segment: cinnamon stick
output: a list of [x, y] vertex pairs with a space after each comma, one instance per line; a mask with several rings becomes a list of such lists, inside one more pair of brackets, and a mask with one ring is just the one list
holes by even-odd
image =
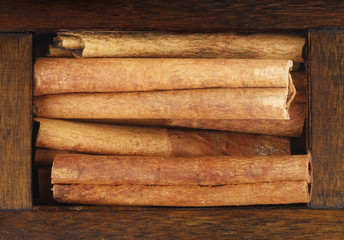
[[165, 90], [182, 89], [215, 88], [221, 87], [234, 88], [268, 87], [269, 88], [288, 88], [291, 81], [289, 74], [292, 66], [292, 62], [287, 60], [268, 60], [246, 59], [202, 59], [148, 58], [144, 59], [138, 58], [122, 58], [118, 59], [114, 58], [85, 59], [65, 58], [39, 58], [34, 65], [34, 96], [49, 94], [80, 92], [117, 92], [140, 91]]
[[298, 137], [301, 135], [303, 130], [306, 112], [306, 105], [299, 103], [293, 103], [298, 100], [296, 97], [290, 107], [289, 111], [290, 119], [288, 120], [253, 119], [248, 120], [246, 119], [173, 119], [98, 119], [84, 119], [85, 121], [90, 122], [130, 125], [148, 126], [169, 127], [178, 127], [191, 128], [215, 130], [229, 131], [246, 133], [250, 133], [270, 135], [279, 136]]
[[307, 95], [305, 90], [298, 90], [297, 93], [296, 93], [292, 103], [297, 103], [306, 104], [307, 100], [305, 99], [307, 99]]
[[269, 155], [290, 154], [290, 143], [288, 138], [259, 135], [214, 131], [196, 130], [176, 130], [172, 129], [114, 125], [86, 123], [70, 121], [36, 118], [40, 125], [36, 143], [36, 147], [49, 148], [79, 152], [99, 154], [128, 155], [172, 156], [206, 156], [233, 155], [240, 156]]
[[125, 119], [129, 118], [136, 119], [238, 119], [289, 119], [288, 109], [295, 92], [289, 92], [287, 88], [218, 88], [214, 89], [180, 90], [176, 91], [135, 92], [127, 93], [96, 93], [64, 94], [48, 95], [37, 97], [34, 101], [35, 112], [37, 117], [74, 119]]
[[228, 185], [213, 187], [191, 186], [154, 186], [134, 185], [130, 186], [126, 185], [115, 186], [103, 185], [53, 185], [53, 192], [54, 199], [62, 203], [86, 204], [105, 205], [127, 205], [150, 206], [173, 206], [184, 207], [191, 206], [195, 207], [208, 206], [250, 205], [261, 204], [276, 204], [305, 203], [310, 201], [309, 184], [305, 181], [283, 181], [276, 182], [249, 184]]
[[178, 33], [156, 32], [108, 32], [79, 31], [77, 32], [58, 32], [55, 41], [58, 47], [70, 50], [77, 57], [170, 57], [199, 58], [239, 58], [250, 59], [254, 58], [263, 59], [290, 59], [296, 62], [303, 62], [302, 50], [306, 40], [302, 37], [290, 34], [286, 35], [282, 34], [252, 34], [218, 33]]
[[56, 156], [53, 163], [51, 180], [53, 184], [88, 184], [111, 185], [213, 185], [221, 185], [251, 183], [282, 181], [293, 181], [302, 180], [310, 182], [311, 178], [310, 171], [310, 157], [307, 155], [293, 155], [249, 157], [225, 156], [181, 157], [158, 157], [136, 156], [100, 156], [80, 154], [62, 154]]
[[[65, 48], [60, 48], [53, 44], [50, 44], [49, 47], [49, 51], [47, 55], [47, 57], [54, 58], [67, 58], [74, 57], [72, 51], [64, 49]], [[302, 63], [294, 62], [293, 61], [292, 71], [299, 71]]]
[[303, 129], [305, 118], [306, 110], [306, 106], [303, 104], [292, 104], [289, 111], [290, 120], [278, 120], [260, 119], [252, 120], [222, 119], [216, 119], [218, 120], [210, 119], [171, 119], [166, 121], [166, 125], [169, 126], [185, 127], [189, 128], [208, 129], [230, 131], [248, 133], [265, 134], [269, 135], [282, 136], [297, 137], [301, 136]]
[[35, 157], [34, 161], [35, 165], [40, 166], [51, 166], [53, 162], [53, 159], [59, 154], [75, 153], [75, 152], [60, 150], [54, 149], [40, 148], [36, 148], [35, 151]]
[[300, 89], [301, 90], [306, 91], [307, 89], [307, 72], [303, 71], [294, 71], [296, 72], [291, 72], [292, 77], [294, 85], [297, 90], [298, 93]]
[[64, 58], [69, 57], [73, 57], [73, 55], [70, 51], [60, 48], [57, 47], [53, 44], [49, 44], [49, 50], [47, 55], [49, 56], [47, 57], [62, 57]]

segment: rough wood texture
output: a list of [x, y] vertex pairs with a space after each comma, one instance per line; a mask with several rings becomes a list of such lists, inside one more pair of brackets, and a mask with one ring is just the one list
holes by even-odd
[[0, 209], [29, 209], [32, 207], [31, 198], [31, 149], [32, 119], [32, 38], [31, 34], [23, 33], [1, 33], [0, 36]]
[[55, 43], [60, 47], [70, 51], [77, 57], [152, 57], [159, 58], [163, 57], [182, 58], [210, 58], [253, 59], [270, 59], [291, 60], [295, 62], [303, 62], [302, 53], [305, 42], [305, 38], [296, 35], [288, 34], [254, 34], [246, 35], [231, 33], [214, 33], [210, 34], [194, 33], [145, 32], [141, 32], [87, 31], [76, 31], [74, 32], [61, 32], [57, 33], [58, 37], [55, 38]]
[[193, 206], [219, 206], [242, 205], [273, 204], [307, 203], [310, 198], [308, 181], [280, 181], [278, 182], [272, 182], [248, 184], [225, 185], [216, 187], [208, 186], [156, 186], [134, 185], [120, 185], [116, 186], [108, 185], [53, 185], [53, 196], [55, 200], [62, 203], [102, 205], [122, 205], [145, 206], [176, 206], [180, 207]]
[[293, 155], [246, 157], [227, 156], [183, 157], [155, 157], [133, 156], [100, 156], [81, 154], [62, 154], [55, 157], [52, 169], [51, 182], [54, 184], [92, 184], [115, 185], [202, 185], [209, 186], [231, 184], [256, 183], [282, 181], [293, 181], [304, 180], [310, 183], [311, 177], [311, 167], [310, 156], [306, 155]]
[[344, 217], [342, 211], [328, 210], [309, 210], [299, 207], [295, 209], [280, 209], [275, 207], [253, 208], [249, 207], [241, 208], [211, 208], [201, 209], [197, 208], [187, 209], [153, 208], [130, 208], [119, 210], [110, 210], [112, 209], [83, 211], [83, 206], [73, 208], [68, 211], [49, 207], [42, 210], [38, 209], [32, 212], [8, 212], [0, 214], [0, 238], [7, 239], [97, 239], [198, 239], [288, 239], [312, 239], [316, 240], [331, 239], [342, 239], [344, 234]]
[[[179, 0], [167, 3], [163, 0], [151, 1], [132, 0], [125, 3], [121, 2], [104, 0], [94, 1], [51, 1], [47, 3], [32, 1], [16, 0], [18, 1], [6, 1], [2, 5], [2, 13], [0, 17], [0, 31], [26, 30], [35, 31], [69, 29], [99, 29], [130, 30], [183, 31], [204, 32], [225, 31], [231, 29], [244, 31], [295, 29], [302, 29], [318, 27], [342, 27], [344, 23], [343, 5], [342, 1], [302, 1], [282, 0], [274, 1], [266, 0], [260, 1], [250, 0], [243, 2], [239, 0], [231, 1], [224, 1], [210, 0], [201, 2], [196, 0], [187, 1]], [[17, 16], [26, 16], [24, 20]]]
[[129, 126], [84, 123], [80, 122], [60, 120], [36, 118], [40, 123], [40, 128], [35, 146], [40, 147], [72, 151], [97, 154], [162, 156], [214, 156], [231, 155], [242, 156], [265, 155], [281, 155], [290, 153], [290, 142], [288, 138], [269, 136], [263, 135], [245, 134], [216, 131], [194, 130], [179, 130], [160, 128]]
[[309, 146], [314, 162], [314, 186], [312, 196], [312, 200], [309, 205], [312, 208], [344, 208], [344, 152], [343, 148], [344, 144], [344, 109], [343, 105], [344, 101], [344, 31], [311, 31], [309, 34], [309, 70], [310, 80], [309, 91], [310, 95], [309, 116], [308, 122], [309, 126]]

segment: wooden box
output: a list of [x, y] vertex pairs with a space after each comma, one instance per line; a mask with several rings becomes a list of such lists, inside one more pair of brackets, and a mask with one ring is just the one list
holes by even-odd
[[[196, 239], [202, 238], [213, 239], [234, 238], [275, 239], [273, 238], [340, 239], [344, 237], [343, 217], [344, 197], [344, 108], [344, 29], [344, 13], [340, 3], [280, 1], [269, 2], [213, 1], [200, 2], [196, 1], [133, 1], [112, 3], [100, 0], [94, 3], [90, 1], [74, 1], [70, 3], [58, 1], [52, 1], [45, 3], [14, 1], [2, 4], [0, 20], [0, 103], [0, 210], [0, 239], [83, 239], [87, 238], [114, 239], [156, 238], [161, 239], [181, 238]], [[237, 32], [278, 32], [299, 31], [308, 37], [308, 47], [306, 67], [308, 72], [307, 127], [307, 148], [313, 157], [313, 178], [312, 199], [308, 205], [201, 208], [103, 207], [61, 206], [41, 206], [32, 204], [32, 142], [32, 90], [33, 36], [38, 33], [50, 33], [62, 29], [140, 30], [159, 31], [208, 32], [232, 31]]]

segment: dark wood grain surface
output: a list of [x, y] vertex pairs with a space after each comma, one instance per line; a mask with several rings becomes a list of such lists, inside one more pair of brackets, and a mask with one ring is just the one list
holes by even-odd
[[309, 34], [309, 75], [310, 79], [309, 90], [309, 120], [308, 124], [309, 128], [309, 144], [313, 162], [313, 171], [314, 175], [312, 193], [312, 198], [309, 206], [313, 208], [344, 208], [344, 105], [344, 30], [342, 31], [311, 31]]
[[309, 210], [300, 208], [292, 209], [263, 208], [259, 209], [249, 208], [215, 208], [201, 209], [197, 208], [189, 209], [148, 209], [137, 209], [133, 208], [126, 210], [82, 211], [81, 207], [66, 211], [51, 208], [30, 212], [5, 212], [0, 214], [0, 239], [132, 239], [314, 239], [344, 239], [344, 216], [340, 210]]
[[84, 1], [80, 0], [73, 1], [59, 0], [48, 1], [18, 0], [1, 0], [0, 31], [11, 31], [18, 30], [41, 31], [61, 29], [100, 29], [133, 30], [178, 31], [185, 31], [208, 32], [234, 30], [243, 31], [261, 31], [299, 29], [323, 27], [339, 27], [344, 26], [344, 1], [303, 1], [281, 0], [274, 1], [266, 0], [259, 1], [251, 0], [245, 1], [237, 0], [231, 1], [227, 0], [223, 1], [211, 0], [204, 1], [190, 0], [162, 1], [164, 0], [148, 1], [133, 0], [127, 1], [110, 1], [104, 0], [94, 1], [88, 0]]
[[0, 36], [0, 209], [29, 209], [32, 207], [31, 181], [31, 161], [32, 101], [32, 35], [25, 33], [1, 33]]

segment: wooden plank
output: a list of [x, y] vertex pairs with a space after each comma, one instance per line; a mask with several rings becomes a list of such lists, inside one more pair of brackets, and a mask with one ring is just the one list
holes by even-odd
[[309, 74], [310, 78], [309, 91], [309, 116], [308, 120], [309, 128], [309, 148], [311, 152], [313, 160], [313, 168], [314, 178], [312, 192], [312, 198], [309, 206], [313, 208], [344, 208], [344, 147], [344, 109], [343, 105], [344, 101], [344, 30], [342, 31], [310, 31], [309, 36]]
[[266, 208], [244, 208], [168, 209], [170, 208], [150, 209], [109, 210], [101, 211], [80, 211], [76, 210], [62, 211], [48, 208], [44, 211], [22, 212], [6, 212], [0, 213], [0, 239], [315, 239], [344, 239], [344, 216], [343, 211], [333, 210], [287, 209]]
[[111, 1], [103, 0], [93, 1], [89, 0], [65, 1], [51, 1], [47, 2], [18, 0], [12, 1], [2, 1], [0, 20], [0, 31], [26, 30], [35, 31], [41, 31], [61, 29], [99, 29], [132, 30], [179, 31], [189, 31], [206, 32], [235, 30], [242, 31], [261, 31], [293, 29], [302, 29], [320, 27], [340, 27], [344, 25], [344, 3], [340, 1], [305, 1], [279, 0], [275, 1], [265, 0], [260, 1], [250, 0], [243, 2], [239, 0], [227, 0], [223, 1], [211, 0], [203, 1], [191, 0], [187, 1], [179, 0], [166, 2], [162, 0], [150, 1], [133, 0], [129, 1]]
[[32, 205], [31, 182], [31, 143], [32, 121], [32, 42], [32, 38], [31, 34], [23, 33], [1, 33], [0, 38], [0, 136], [0, 209], [31, 209]]

